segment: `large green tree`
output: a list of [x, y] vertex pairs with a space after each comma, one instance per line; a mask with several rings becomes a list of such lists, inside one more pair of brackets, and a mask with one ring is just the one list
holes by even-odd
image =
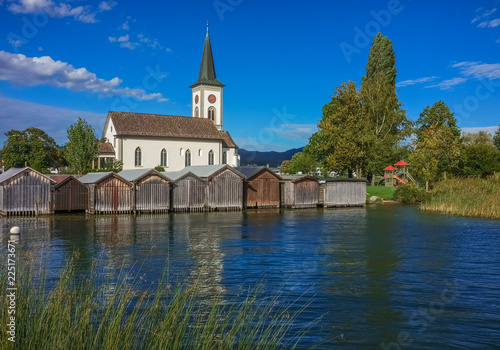
[[300, 172], [306, 174], [315, 171], [318, 163], [315, 160], [310, 154], [303, 152], [299, 152], [294, 155], [290, 161], [290, 166], [289, 171], [293, 174]]
[[47, 172], [50, 167], [58, 167], [61, 159], [58, 147], [54, 139], [48, 135], [43, 130], [32, 127], [21, 131], [12, 129], [5, 134], [8, 138], [2, 150], [2, 159], [5, 163], [5, 168], [16, 167], [24, 167], [26, 161], [29, 166], [38, 171]]
[[464, 135], [463, 140], [464, 144], [461, 168], [464, 175], [476, 175], [483, 176], [491, 175], [496, 172], [500, 172], [500, 150], [497, 149], [493, 143], [492, 137], [489, 133], [482, 131], [475, 133], [468, 133]]
[[344, 82], [338, 86], [330, 102], [323, 107], [323, 115], [321, 120], [318, 124], [319, 131], [310, 138], [309, 144], [305, 147], [304, 152], [312, 154], [315, 159], [321, 161], [321, 165], [329, 172], [334, 171], [341, 173], [347, 172], [351, 177], [353, 170], [358, 170], [358, 176], [360, 176], [365, 156], [365, 151], [363, 145], [363, 137], [362, 132], [363, 118], [360, 98], [354, 81]]
[[[432, 107], [427, 106], [421, 114], [419, 118], [416, 122], [416, 127], [415, 132], [418, 142], [423, 143], [423, 138], [438, 134], [439, 134], [441, 129], [446, 130], [446, 143], [442, 143], [443, 151], [438, 167], [437, 173], [439, 176], [448, 172], [454, 173], [458, 173], [458, 164], [460, 157], [460, 152], [462, 147], [461, 132], [458, 128], [453, 114], [445, 103], [441, 101], [437, 101]], [[425, 131], [431, 128], [433, 128], [434, 132], [432, 133], [426, 133]]]
[[69, 141], [65, 147], [65, 151], [66, 157], [71, 166], [77, 173], [82, 174], [90, 170], [92, 166], [92, 162], [98, 155], [98, 140], [95, 136], [95, 132], [91, 125], [88, 124], [84, 119], [78, 118], [77, 122], [68, 129], [67, 133]]
[[396, 93], [396, 81], [397, 69], [395, 65], [395, 57], [391, 40], [379, 33], [374, 37], [366, 68], [366, 74], [363, 78], [360, 91], [364, 118], [363, 129], [363, 142], [366, 146], [366, 158], [365, 167], [368, 174], [381, 174], [384, 168], [395, 161], [397, 148], [401, 141], [411, 133], [408, 120]]

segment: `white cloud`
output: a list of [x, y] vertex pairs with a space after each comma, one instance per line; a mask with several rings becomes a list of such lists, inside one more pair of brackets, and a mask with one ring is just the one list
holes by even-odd
[[17, 40], [10, 37], [7, 38], [8, 41], [12, 46], [17, 48], [20, 47], [26, 43], [25, 41], [17, 39]]
[[488, 21], [484, 21], [478, 24], [478, 27], [481, 28], [486, 28], [486, 27], [490, 28], [494, 28], [498, 26], [500, 26], [500, 18], [499, 18]]
[[317, 131], [317, 124], [282, 124], [276, 128], [269, 128], [271, 131], [280, 137], [294, 140], [307, 141], [311, 137], [313, 133]]
[[108, 40], [111, 42], [116, 42], [117, 40], [117, 38], [115, 37], [110, 36], [109, 38], [108, 36]]
[[[168, 53], [172, 53], [174, 51], [170, 48], [166, 48], [166, 52]], [[497, 42], [500, 42], [500, 38], [499, 41]]]
[[128, 48], [128, 49], [132, 50], [136, 49], [139, 45], [139, 43], [126, 42], [122, 42], [121, 44], [120, 42], [120, 47], [124, 48]]
[[78, 117], [83, 118], [93, 126], [96, 131], [96, 136], [100, 138], [106, 117], [106, 114], [81, 111], [38, 104], [34, 103], [5, 97], [0, 95], [0, 104], [3, 108], [0, 108], [0, 128], [3, 132], [0, 135], [0, 145], [5, 139], [4, 132], [14, 129], [19, 130], [23, 130], [29, 127], [34, 127], [42, 129], [55, 139], [58, 144], [63, 144], [68, 141], [66, 131], [70, 125], [75, 123]]
[[438, 78], [437, 76], [429, 76], [431, 77], [426, 77], [415, 79], [408, 80], [402, 81], [396, 84], [397, 87], [403, 87], [418, 84], [428, 82], [434, 80]]
[[129, 34], [127, 34], [123, 36], [121, 36], [116, 40], [119, 42], [125, 42], [129, 41]]
[[462, 62], [456, 63], [451, 66], [454, 68], [459, 68], [464, 76], [471, 77], [478, 79], [500, 79], [500, 63], [490, 64], [483, 63], [479, 62], [470, 62], [464, 61], [466, 62]]
[[109, 96], [117, 96], [119, 95], [136, 98], [140, 100], [156, 100], [160, 102], [168, 101], [160, 93], [148, 93], [141, 89], [133, 89], [120, 87], [122, 80], [117, 77], [107, 80], [97, 77], [95, 73], [90, 72], [85, 68], [76, 68], [68, 63], [60, 61], [54, 61], [50, 56], [34, 57], [27, 57], [21, 54], [14, 54], [3, 51], [0, 51], [0, 80], [9, 81], [16, 85], [25, 86], [47, 85], [60, 88], [62, 87], [74, 91], [89, 91], [100, 95]]
[[56, 2], [52, 0], [15, 0], [6, 7], [10, 12], [21, 14], [31, 14], [43, 12], [50, 17], [56, 18], [73, 17], [75, 20], [86, 23], [93, 23], [97, 22], [95, 17], [98, 12], [107, 11], [117, 4], [115, 1], [111, 0], [107, 2], [103, 0], [99, 5], [97, 11], [92, 9], [92, 6], [88, 5], [83, 5], [74, 7], [68, 3], [60, 2]]
[[424, 87], [427, 88], [434, 88], [436, 87], [442, 90], [448, 90], [452, 88], [452, 87], [463, 83], [467, 81], [467, 78], [457, 77], [456, 78], [448, 79], [436, 84], [431, 85]]
[[[475, 23], [475, 22], [480, 20], [481, 19], [489, 16], [497, 11], [497, 8], [492, 8], [494, 9], [484, 12], [481, 14], [476, 15], [476, 16], [471, 22], [471, 23]], [[477, 12], [481, 12], [482, 10], [482, 8], [480, 8], [475, 11]]]
[[117, 5], [117, 2], [112, 0], [108, 1], [103, 1], [99, 4], [98, 9], [101, 11], [108, 11], [112, 9], [113, 7]]
[[39, 52], [43, 51], [43, 47], [39, 46], [41, 47], [38, 47], [38, 51], [41, 51]]
[[126, 22], [122, 24], [121, 29], [128, 31], [130, 28], [128, 20]]

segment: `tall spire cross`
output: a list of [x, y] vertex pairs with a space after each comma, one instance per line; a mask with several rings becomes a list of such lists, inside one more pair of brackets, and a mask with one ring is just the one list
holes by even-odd
[[212, 52], [210, 39], [208, 30], [209, 24], [207, 19], [207, 34], [205, 40], [204, 46], [200, 68], [199, 74], [198, 81], [191, 86], [191, 88], [201, 84], [204, 84], [218, 86], [225, 86], [221, 82], [216, 79], [215, 67]]

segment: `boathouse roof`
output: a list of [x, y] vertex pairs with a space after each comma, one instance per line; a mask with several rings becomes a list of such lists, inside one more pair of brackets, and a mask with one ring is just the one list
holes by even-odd
[[243, 166], [239, 167], [234, 168], [241, 173], [247, 178], [245, 179], [249, 179], [253, 177], [262, 171], [265, 170], [269, 171], [271, 173], [281, 180], [282, 178], [277, 174], [270, 169], [266, 167], [262, 166]]
[[117, 174], [126, 180], [130, 182], [138, 181], [139, 180], [146, 176], [150, 175], [151, 174], [157, 175], [167, 180], [171, 180], [167, 175], [152, 168], [147, 168], [143, 169], [133, 169], [123, 170]]
[[9, 179], [25, 171], [31, 171], [36, 173], [48, 179], [52, 182], [54, 183], [54, 180], [51, 179], [45, 175], [29, 167], [24, 167], [26, 168], [10, 168], [1, 174], [0, 175], [0, 184]]

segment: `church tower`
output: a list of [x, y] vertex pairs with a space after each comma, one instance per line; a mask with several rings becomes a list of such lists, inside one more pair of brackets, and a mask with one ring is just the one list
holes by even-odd
[[189, 87], [192, 89], [192, 117], [205, 118], [213, 121], [218, 130], [222, 130], [223, 118], [223, 102], [223, 87], [226, 86], [216, 79], [215, 69], [207, 23], [207, 31], [198, 79], [194, 84]]

